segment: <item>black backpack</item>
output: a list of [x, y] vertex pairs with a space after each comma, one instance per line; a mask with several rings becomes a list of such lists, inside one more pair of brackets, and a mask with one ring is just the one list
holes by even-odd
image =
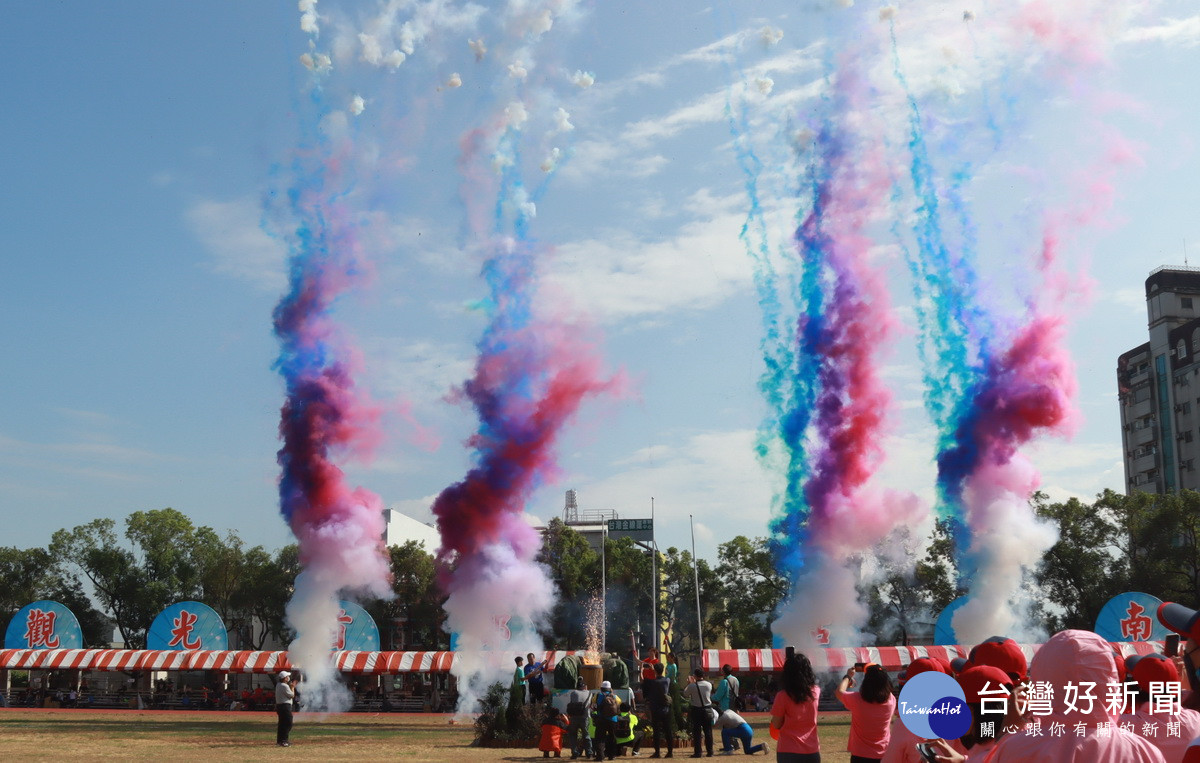
[[586, 715], [586, 705], [584, 702], [577, 700], [572, 700], [567, 703], [566, 712], [568, 716], [576, 717]]
[[620, 717], [617, 723], [615, 733], [616, 736], [623, 739], [632, 736], [632, 726], [630, 716], [625, 715]]

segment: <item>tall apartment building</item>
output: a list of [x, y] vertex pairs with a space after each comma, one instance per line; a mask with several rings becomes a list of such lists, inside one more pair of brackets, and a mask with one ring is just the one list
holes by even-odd
[[1135, 491], [1162, 493], [1183, 489], [1200, 489], [1200, 318], [1200, 268], [1163, 266], [1152, 272], [1145, 282], [1149, 335], [1149, 341], [1119, 356], [1117, 374], [1127, 495]]

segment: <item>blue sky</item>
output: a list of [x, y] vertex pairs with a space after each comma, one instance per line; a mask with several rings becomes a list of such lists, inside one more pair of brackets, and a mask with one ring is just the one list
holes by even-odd
[[[275, 494], [278, 409], [282, 401], [269, 315], [282, 290], [285, 248], [263, 223], [262, 201], [300, 138], [308, 73], [298, 59], [310, 46], [294, 2], [122, 3], [115, 5], [28, 3], [11, 4], [0, 32], [9, 61], [0, 119], [0, 175], [8, 180], [0, 209], [0, 351], [5, 359], [0, 410], [0, 512], [9, 520], [4, 545], [45, 545], [54, 529], [171, 505], [201, 523], [275, 549], [290, 540]], [[773, 483], [750, 449], [765, 407], [758, 394], [760, 320], [748, 259], [736, 237], [748, 208], [722, 108], [747, 83], [769, 75], [774, 90], [752, 101], [753, 136], [769, 155], [786, 115], [801, 120], [822, 80], [822, 50], [842, 24], [836, 14], [875, 12], [873, 4], [633, 2], [579, 3], [530, 60], [530, 113], [543, 120], [560, 105], [576, 127], [562, 144], [567, 156], [538, 205], [532, 234], [547, 246], [544, 304], [590, 321], [599, 331], [607, 364], [633, 380], [628, 396], [590, 402], [561, 443], [561, 478], [538, 492], [527, 511], [545, 520], [561, 511], [564, 489], [576, 488], [582, 507], [644, 517], [654, 496], [662, 545], [688, 545], [688, 514], [694, 514], [702, 555], [733, 534], [764, 535]], [[376, 273], [373, 283], [340, 306], [339, 316], [364, 352], [362, 381], [384, 404], [410, 405], [412, 417], [388, 416], [385, 444], [372, 465], [352, 465], [350, 475], [390, 504], [423, 519], [433, 495], [465, 473], [472, 411], [444, 399], [469, 373], [483, 318], [466, 306], [483, 295], [478, 247], [466, 232], [463, 178], [456, 169], [459, 137], [501, 111], [509, 97], [504, 72], [520, 46], [501, 27], [500, 5], [473, 15], [468, 4], [395, 2], [399, 20], [427, 15], [430, 30], [396, 71], [370, 65], [352, 42], [371, 20], [375, 4], [321, 1], [318, 47], [335, 53], [324, 97], [336, 107], [362, 96], [363, 114], [349, 118], [361, 180], [352, 199]], [[1116, 356], [1146, 339], [1142, 281], [1153, 267], [1183, 263], [1185, 240], [1200, 260], [1196, 66], [1200, 19], [1188, 2], [1143, 2], [1114, 28], [1111, 61], [1076, 88], [1055, 82], [1013, 86], [1020, 118], [996, 164], [979, 167], [976, 204], [996, 294], [1010, 300], [1012, 245], [1028, 233], [1004, 177], [1016, 164], [1062, 169], [1041, 187], [1045, 199], [1066, 193], [1084, 160], [1089, 129], [1081, 102], [1139, 146], [1141, 163], [1117, 174], [1115, 208], [1071, 241], [1071, 261], [1094, 282], [1090, 298], [1074, 315], [1069, 344], [1079, 377], [1082, 424], [1071, 442], [1050, 440], [1032, 453], [1054, 498], [1123, 487], [1114, 376]], [[963, 40], [962, 9], [973, 8], [983, 36], [988, 3], [899, 3], [897, 34], [910, 77], [933, 98], [968, 98], [982, 82]], [[903, 335], [886, 366], [899, 405], [881, 481], [932, 497], [932, 431], [921, 409], [920, 372]], [[881, 267], [896, 268], [896, 301], [904, 314], [904, 272], [885, 233], [879, 239]], [[778, 193], [767, 211], [786, 239], [787, 198]], [[752, 44], [764, 25], [784, 33], [774, 46]], [[466, 40], [486, 40], [489, 53], [478, 63]], [[571, 83], [576, 70], [595, 75], [586, 90]]]

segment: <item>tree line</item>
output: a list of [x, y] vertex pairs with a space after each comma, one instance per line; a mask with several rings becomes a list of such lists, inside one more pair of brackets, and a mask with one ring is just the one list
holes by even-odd
[[[292, 640], [283, 614], [300, 567], [295, 544], [273, 551], [245, 544], [234, 530], [222, 535], [168, 508], [131, 513], [120, 533], [114, 519], [102, 519], [54, 533], [47, 548], [0, 548], [0, 615], [6, 624], [23, 605], [42, 599], [59, 600], [78, 616], [86, 646], [108, 646], [115, 630], [128, 648], [143, 648], [150, 623], [165, 607], [185, 599], [205, 602], [220, 614], [234, 643], [249, 650]], [[1100, 609], [1114, 594], [1134, 590], [1194, 606], [1200, 599], [1200, 492], [1123, 495], [1107, 490], [1093, 501], [1050, 502], [1040, 493], [1031, 501], [1038, 516], [1058, 527], [1059, 539], [1027, 578], [1037, 616], [1048, 633], [1068, 628], [1092, 629]], [[660, 580], [659, 617], [671, 650], [686, 652], [698, 648], [696, 582], [699, 578], [699, 619], [707, 646], [723, 638], [740, 649], [770, 646], [770, 625], [788, 594], [788, 581], [776, 572], [766, 539], [738, 536], [719, 545], [715, 563], [693, 558], [689, 551], [670, 547], [656, 561]], [[867, 627], [881, 645], [902, 644], [925, 630], [947, 604], [967, 591], [957, 578], [956, 551], [948, 522], [939, 519], [929, 539], [895, 538], [860, 561], [867, 573], [860, 588], [872, 615]], [[361, 601], [380, 627], [383, 648], [446, 649], [449, 643], [433, 550], [413, 541], [388, 548], [394, 598]], [[585, 646], [589, 603], [602, 597], [601, 556], [580, 533], [556, 518], [547, 525], [539, 557], [561, 594], [543, 630], [549, 647], [573, 650]], [[627, 538], [608, 538], [604, 555], [607, 590], [607, 651], [627, 652], [632, 637], [645, 647], [652, 643], [653, 597], [651, 554]]]

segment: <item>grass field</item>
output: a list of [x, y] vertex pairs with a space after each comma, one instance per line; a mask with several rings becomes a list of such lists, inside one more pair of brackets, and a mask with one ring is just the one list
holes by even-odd
[[[387, 759], [414, 761], [529, 761], [542, 756], [536, 749], [488, 749], [471, 747], [473, 732], [471, 724], [450, 724], [450, 716], [430, 714], [346, 714], [320, 717], [298, 713], [288, 749], [274, 745], [274, 713], [224, 713], [220, 712], [52, 710], [0, 709], [0, 760], [61, 760], [84, 761], [145, 759], [223, 761], [276, 760], [365, 761]], [[849, 727], [848, 713], [822, 715], [820, 730], [823, 762], [846, 763], [850, 756], [844, 750]], [[747, 714], [757, 739], [767, 739], [767, 714]], [[650, 753], [643, 748], [642, 759]]]

